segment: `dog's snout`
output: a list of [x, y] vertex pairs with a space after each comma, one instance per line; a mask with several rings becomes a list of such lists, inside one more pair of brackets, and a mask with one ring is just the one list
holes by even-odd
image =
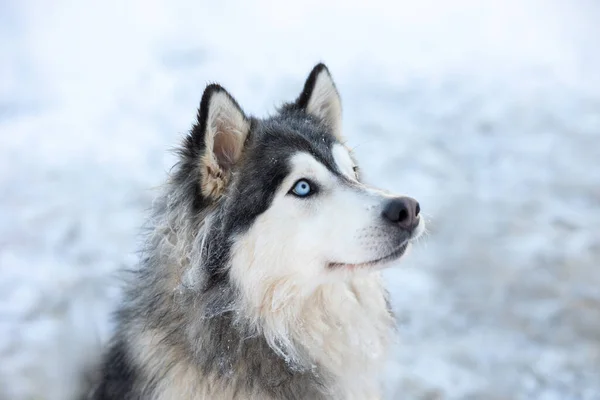
[[418, 218], [420, 211], [420, 205], [416, 200], [409, 197], [400, 197], [389, 200], [385, 205], [382, 214], [382, 215], [386, 220], [397, 225], [406, 230], [412, 230], [416, 228], [418, 224]]

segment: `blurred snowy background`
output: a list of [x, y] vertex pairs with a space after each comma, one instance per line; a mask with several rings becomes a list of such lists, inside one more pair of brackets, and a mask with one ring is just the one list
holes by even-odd
[[0, 0], [0, 400], [71, 400], [81, 371], [110, 333], [108, 314], [118, 296], [114, 278], [117, 269], [136, 263], [137, 233], [158, 186], [175, 159], [169, 152], [191, 126], [204, 85], [215, 80], [229, 89], [249, 113], [261, 115], [274, 111], [274, 105], [297, 96], [311, 67], [320, 60], [328, 63], [343, 97], [345, 131], [370, 182], [417, 197], [429, 218], [430, 235], [403, 264], [386, 272], [402, 335], [385, 375], [387, 399], [579, 400], [600, 398], [600, 25], [600, 3], [596, 1], [319, 1], [133, 1]]

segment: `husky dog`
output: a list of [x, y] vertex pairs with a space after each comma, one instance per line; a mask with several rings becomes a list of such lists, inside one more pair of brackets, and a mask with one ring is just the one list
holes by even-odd
[[424, 228], [418, 203], [414, 199], [390, 195], [361, 183], [355, 160], [344, 143], [340, 97], [327, 67], [321, 63], [312, 70], [298, 99], [279, 108], [276, 114], [263, 120], [246, 115], [231, 95], [219, 85], [213, 83], [204, 90], [195, 124], [179, 150], [180, 159], [154, 208], [140, 267], [133, 275], [117, 317], [117, 328], [89, 398], [94, 400], [333, 399], [371, 399], [380, 398], [379, 375], [395, 325], [380, 274], [381, 267], [400, 258]]

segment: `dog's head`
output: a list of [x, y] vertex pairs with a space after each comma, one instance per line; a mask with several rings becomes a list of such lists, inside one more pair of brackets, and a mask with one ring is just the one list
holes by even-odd
[[323, 64], [318, 64], [311, 72], [300, 95], [294, 102], [283, 105], [275, 115], [265, 119], [248, 117], [229, 93], [217, 84], [208, 86], [203, 95], [196, 124], [183, 145], [179, 183], [188, 186], [192, 213], [207, 216], [205, 231], [195, 239], [202, 244], [203, 259], [213, 280], [233, 275], [238, 283], [251, 279], [273, 283], [282, 280], [292, 280], [299, 285], [306, 283], [313, 287], [319, 283], [346, 277], [358, 271], [370, 271], [400, 258], [410, 244], [424, 229], [418, 202], [411, 198], [392, 195], [368, 186], [361, 182], [356, 162], [344, 142], [342, 130], [341, 100], [329, 71]]

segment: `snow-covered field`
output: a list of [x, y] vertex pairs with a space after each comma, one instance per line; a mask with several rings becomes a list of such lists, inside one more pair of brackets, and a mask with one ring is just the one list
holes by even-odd
[[385, 273], [400, 320], [401, 337], [384, 378], [388, 399], [517, 399], [567, 400], [600, 399], [600, 71], [600, 3], [593, 1], [374, 1], [220, 2], [149, 0], [130, 1], [0, 0], [0, 400], [70, 400], [80, 373], [110, 332], [108, 313], [118, 296], [114, 277], [117, 269], [136, 262], [137, 233], [154, 193], [175, 158], [168, 152], [189, 128], [205, 83], [216, 80], [226, 86], [249, 112], [261, 115], [273, 111], [274, 105], [297, 95], [310, 68], [320, 59], [328, 64], [343, 96], [345, 129], [370, 182], [417, 197], [430, 220], [430, 234], [403, 264]]

